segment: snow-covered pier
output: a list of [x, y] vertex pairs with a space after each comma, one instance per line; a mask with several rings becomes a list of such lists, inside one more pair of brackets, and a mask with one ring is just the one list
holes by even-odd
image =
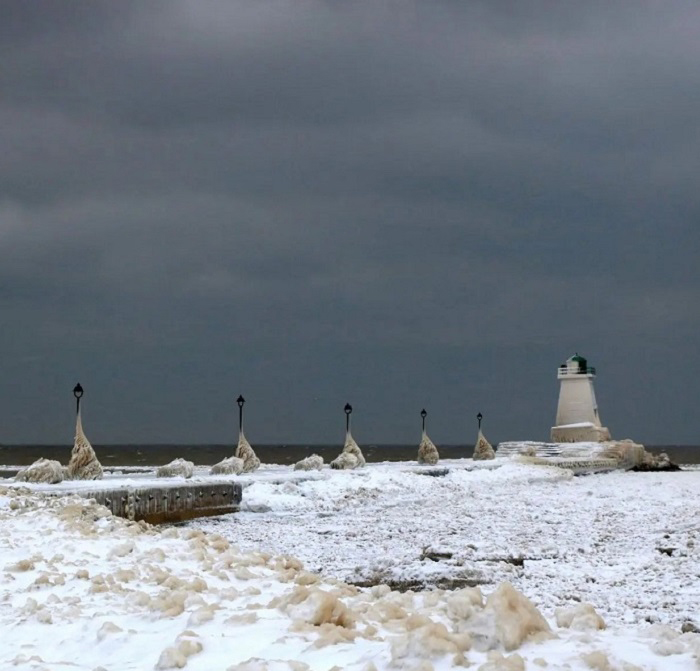
[[106, 507], [115, 515], [131, 520], [141, 520], [154, 524], [183, 521], [199, 517], [220, 515], [239, 511], [242, 495], [241, 483], [222, 478], [201, 477], [190, 480], [179, 478], [168, 481], [161, 478], [137, 476], [125, 477], [109, 476], [103, 480], [93, 481], [66, 481], [56, 485], [19, 483], [11, 485], [31, 488], [33, 492], [57, 496], [67, 496], [76, 495], [86, 499], [94, 499], [97, 503]]

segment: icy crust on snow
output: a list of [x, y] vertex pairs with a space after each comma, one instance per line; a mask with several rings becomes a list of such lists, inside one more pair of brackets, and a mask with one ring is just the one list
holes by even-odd
[[692, 668], [700, 649], [700, 635], [661, 625], [580, 630], [571, 625], [559, 627], [551, 612], [506, 582], [487, 588], [397, 592], [382, 584], [365, 590], [311, 572], [292, 556], [240, 549], [218, 535], [191, 528], [157, 528], [112, 517], [106, 509], [83, 499], [50, 497], [15, 488], [0, 488], [0, 625], [5, 632], [0, 649], [0, 667], [50, 671], [66, 667], [77, 671], [186, 668], [195, 671], [256, 669], [325, 670], [332, 668], [365, 670], [416, 669], [444, 671], [457, 665], [483, 671], [527, 670], [548, 668], [582, 671], [592, 669], [679, 671]]
[[386, 583], [401, 589], [482, 585], [487, 590], [506, 580], [550, 611], [583, 603], [591, 603], [607, 624], [662, 623], [679, 628], [685, 621], [700, 621], [700, 550], [700, 470], [671, 473], [616, 472], [574, 478], [569, 471], [553, 467], [520, 464], [504, 458], [482, 463], [499, 467], [469, 470], [452, 468], [441, 478], [419, 474], [424, 467], [394, 464], [370, 465], [364, 470], [323, 472], [333, 477], [318, 480], [254, 483], [244, 490], [241, 512], [232, 517], [193, 521], [193, 525], [229, 536], [245, 549], [261, 548], [273, 554], [295, 554], [313, 571], [359, 585]]

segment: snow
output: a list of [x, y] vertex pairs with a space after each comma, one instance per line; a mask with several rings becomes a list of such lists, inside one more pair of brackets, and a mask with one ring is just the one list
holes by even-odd
[[[237, 669], [442, 669], [469, 665], [477, 671], [538, 670], [544, 668], [678, 671], [699, 668], [700, 634], [680, 632], [684, 622], [699, 624], [700, 469], [671, 473], [614, 473], [576, 477], [564, 469], [498, 459], [483, 468], [466, 459], [430, 468], [406, 463], [371, 464], [354, 471], [294, 471], [289, 467], [267, 467], [234, 479], [245, 484], [242, 512], [217, 518], [203, 518], [178, 527], [152, 527], [112, 517], [106, 509], [72, 495], [46, 497], [40, 487], [0, 486], [0, 668], [122, 671], [179, 668], [201, 671]], [[155, 477], [130, 478], [139, 484]]]
[[594, 423], [585, 421], [586, 422], [579, 422], [559, 425], [555, 428], [591, 428], [595, 427]]

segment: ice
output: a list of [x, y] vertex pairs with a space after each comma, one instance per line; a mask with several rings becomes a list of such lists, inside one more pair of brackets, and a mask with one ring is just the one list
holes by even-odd
[[295, 670], [431, 668], [441, 671], [460, 665], [484, 671], [530, 671], [534, 669], [678, 671], [697, 668], [700, 634], [681, 631], [697, 624], [700, 523], [691, 518], [700, 505], [700, 470], [672, 473], [614, 473], [573, 478], [564, 470], [497, 460], [476, 465], [470, 460], [441, 462], [442, 476], [417, 464], [370, 464], [359, 470], [303, 472], [264, 467], [248, 476], [244, 499], [266, 507], [266, 512], [243, 512], [219, 518], [195, 520], [185, 527], [157, 528], [112, 517], [106, 509], [76, 496], [48, 496], [36, 489], [0, 487], [0, 625], [6, 633], [0, 645], [0, 668], [130, 669], [266, 669]]

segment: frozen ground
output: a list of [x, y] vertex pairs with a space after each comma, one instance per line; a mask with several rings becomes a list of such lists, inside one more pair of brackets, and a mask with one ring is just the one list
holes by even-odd
[[549, 610], [581, 600], [592, 602], [607, 620], [619, 623], [660, 622], [679, 627], [688, 619], [700, 623], [700, 505], [700, 470], [666, 473], [617, 472], [576, 478], [561, 469], [508, 463], [495, 470], [452, 470], [442, 478], [410, 473], [397, 464], [371, 465], [364, 470], [336, 473], [325, 480], [279, 484], [255, 483], [244, 490], [244, 511], [234, 516], [193, 521], [197, 527], [218, 532], [244, 549], [260, 548], [273, 554], [286, 553], [299, 557], [310, 570], [359, 585], [387, 583], [397, 588], [480, 584], [494, 585], [507, 580]]
[[[407, 471], [406, 464], [374, 464], [355, 472], [324, 471], [307, 481], [267, 473], [246, 482], [243, 513], [161, 530], [110, 517], [105, 509], [80, 499], [50, 498], [26, 489], [0, 488], [0, 669], [119, 671], [182, 667], [196, 671], [278, 669], [438, 669], [464, 665], [479, 671], [513, 671], [551, 669], [614, 671], [699, 669], [700, 634], [680, 632], [684, 623], [700, 624], [700, 558], [695, 545], [700, 539], [700, 470], [662, 474], [614, 473], [573, 478], [560, 469], [509, 463], [495, 469], [453, 470], [442, 478]], [[422, 589], [425, 585], [476, 585], [480, 588]], [[396, 592], [378, 584], [387, 582], [403, 589], [412, 585], [421, 591]], [[608, 626], [600, 631], [601, 620], [580, 603], [591, 602]], [[531, 603], [501, 584], [510, 581]], [[376, 585], [362, 589], [336, 580]], [[559, 609], [579, 606], [578, 616]]]

